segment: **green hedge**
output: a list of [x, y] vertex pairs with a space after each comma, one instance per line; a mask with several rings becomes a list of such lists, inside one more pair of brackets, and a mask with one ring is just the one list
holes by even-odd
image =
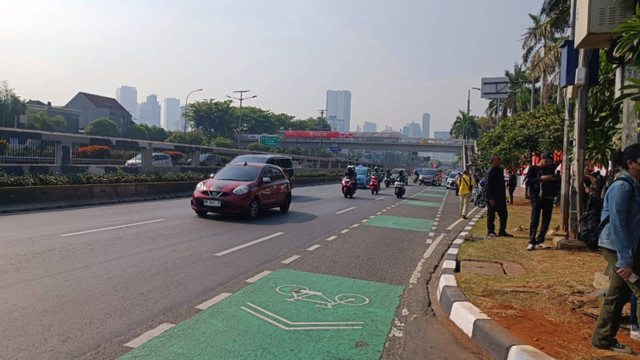
[[311, 172], [297, 173], [294, 175], [299, 178], [312, 177], [338, 177], [343, 175], [343, 173], [337, 172], [330, 172], [315, 171]]
[[207, 175], [191, 172], [163, 172], [153, 173], [127, 174], [123, 172], [109, 174], [100, 174], [84, 173], [76, 175], [51, 175], [35, 174], [27, 176], [12, 176], [4, 173], [0, 173], [0, 187], [7, 187], [59, 185], [103, 184], [133, 183], [164, 182], [199, 181], [207, 178]]

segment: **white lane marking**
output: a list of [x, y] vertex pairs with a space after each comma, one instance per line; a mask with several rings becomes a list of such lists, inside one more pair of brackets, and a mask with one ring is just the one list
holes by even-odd
[[349, 227], [351, 229], [356, 228], [361, 225], [359, 224], [355, 224]]
[[377, 211], [376, 215], [381, 215], [382, 213], [382, 211], [378, 212]]
[[461, 218], [459, 219], [453, 223], [448, 227], [447, 228], [448, 231], [452, 230], [454, 227], [464, 220], [465, 219]]
[[132, 348], [136, 348], [169, 329], [176, 325], [168, 323], [164, 323], [153, 329], [148, 331], [144, 333], [137, 338], [125, 344], [124, 346]]
[[318, 244], [317, 244], [315, 245], [314, 245], [306, 249], [308, 251], [313, 251], [319, 248], [320, 247], [322, 246]]
[[425, 259], [429, 258], [435, 249], [438, 245], [440, 241], [444, 238], [445, 234], [441, 234], [435, 241], [427, 250], [424, 254], [423, 257], [423, 259]]
[[314, 196], [319, 196], [330, 195], [330, 193], [319, 193], [321, 194], [317, 194]]
[[352, 207], [336, 212], [336, 214], [341, 214], [352, 210], [356, 208], [357, 207]]
[[388, 209], [385, 209], [381, 210], [381, 212], [386, 212], [387, 210]]
[[281, 262], [283, 264], [289, 264], [294, 261], [302, 257], [298, 255], [294, 255], [290, 257]]
[[434, 232], [430, 232], [429, 235], [429, 237], [434, 237], [435, 235], [435, 233]]
[[223, 256], [228, 254], [242, 249], [259, 243], [276, 237], [284, 234], [284, 232], [279, 232], [274, 234], [273, 234], [253, 241], [221, 252], [215, 254], [215, 256]]
[[362, 223], [366, 223], [369, 219], [364, 219], [360, 222]]
[[201, 310], [205, 310], [219, 302], [223, 300], [232, 295], [232, 293], [221, 293], [213, 298], [204, 302], [196, 307], [196, 308]]
[[[284, 330], [327, 330], [350, 329], [361, 329], [363, 326], [323, 326], [326, 325], [362, 325], [364, 322], [346, 322], [338, 323], [336, 322], [332, 323], [328, 322], [322, 323], [292, 322], [257, 306], [251, 303], [246, 304], [261, 312], [261, 314], [249, 309], [245, 306], [241, 306], [242, 309], [257, 317], [266, 321]], [[275, 319], [290, 325], [295, 327], [287, 327], [264, 315], [269, 315]], [[299, 327], [299, 325], [313, 325], [315, 326], [303, 327]]]
[[327, 241], [332, 241], [338, 238], [338, 236], [330, 236], [330, 237], [325, 240]]
[[426, 245], [427, 244], [429, 245], [433, 243], [433, 239], [427, 239], [426, 241]]
[[156, 219], [158, 220], [153, 220], [142, 222], [135, 223], [116, 226], [91, 230], [72, 233], [71, 233], [60, 235], [60, 237], [65, 237], [78, 235], [91, 233], [103, 231], [119, 229], [129, 227], [143, 225], [160, 222], [167, 220], [165, 219]]
[[473, 213], [479, 209], [480, 208], [475, 207], [477, 208], [472, 209], [467, 216], [470, 217], [471, 217]]
[[439, 225], [438, 224], [438, 221], [434, 221], [433, 224], [435, 226]]
[[379, 198], [378, 198], [374, 201], [380, 201], [386, 198], [387, 197], [381, 197]]
[[340, 232], [343, 234], [344, 234], [350, 231], [350, 229], [345, 229]]
[[375, 215], [371, 215], [373, 216], [369, 216], [369, 219], [371, 219], [375, 218]]
[[421, 275], [421, 273], [425, 259], [421, 259], [418, 264], [411, 277], [409, 281], [410, 284], [417, 284], [418, 279]]
[[270, 274], [273, 271], [270, 271], [266, 270], [268, 271], [264, 271], [246, 280], [245, 281], [245, 282], [250, 283], [254, 283]]

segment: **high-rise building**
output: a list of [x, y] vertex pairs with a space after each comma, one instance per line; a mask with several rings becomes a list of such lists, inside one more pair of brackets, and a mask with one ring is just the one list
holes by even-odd
[[412, 123], [407, 124], [403, 127], [402, 134], [403, 137], [412, 138], [418, 138], [422, 137], [422, 133], [421, 129], [420, 124], [414, 122], [410, 122]]
[[376, 132], [377, 130], [377, 124], [372, 122], [365, 121], [363, 127], [363, 131], [366, 132]]
[[145, 124], [149, 126], [161, 126], [161, 106], [157, 100], [157, 95], [153, 94], [148, 96], [147, 95], [147, 100], [140, 105], [138, 124]]
[[437, 139], [446, 140], [450, 139], [450, 132], [448, 131], [434, 131], [434, 139]]
[[425, 139], [430, 137], [430, 114], [428, 113], [424, 113], [422, 119], [422, 138], [426, 138]]
[[184, 131], [184, 123], [183, 119], [181, 115], [180, 106], [180, 100], [175, 98], [166, 98], [164, 101], [164, 109], [163, 113], [162, 126], [165, 130], [170, 131]]
[[139, 105], [137, 101], [137, 90], [135, 87], [127, 86], [122, 86], [117, 88], [116, 95], [116, 100], [130, 113], [134, 120], [137, 120], [139, 116]]
[[[336, 91], [332, 90], [327, 90], [326, 108], [327, 112], [327, 120], [332, 126], [333, 131], [347, 132], [350, 131], [351, 96], [350, 90], [340, 90]], [[330, 119], [335, 119], [332, 124]]]
[[356, 129], [356, 133], [362, 133], [362, 131], [363, 131], [361, 126], [359, 125], [357, 125]]

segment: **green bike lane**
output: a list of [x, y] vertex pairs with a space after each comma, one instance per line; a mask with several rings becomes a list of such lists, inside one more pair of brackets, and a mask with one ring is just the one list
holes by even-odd
[[384, 209], [343, 232], [336, 232], [337, 238], [319, 243], [322, 247], [318, 250], [300, 253], [301, 259], [284, 266], [281, 262], [269, 264], [271, 273], [129, 352], [119, 359], [226, 359], [230, 358], [273, 359], [374, 359], [380, 358], [409, 279], [425, 247], [425, 239], [431, 231], [444, 195], [439, 188], [425, 188], [417, 195]]

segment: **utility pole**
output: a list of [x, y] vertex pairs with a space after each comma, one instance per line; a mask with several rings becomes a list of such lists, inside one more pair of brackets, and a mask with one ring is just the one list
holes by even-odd
[[190, 92], [188, 94], [186, 97], [185, 105], [184, 118], [184, 133], [186, 134], [188, 126], [188, 124], [187, 120], [188, 120], [187, 116], [188, 108], [188, 100], [190, 95], [195, 92], [203, 91], [202, 87], [201, 89], [197, 89]]
[[579, 49], [579, 60], [577, 73], [585, 77], [578, 87], [578, 80], [576, 83], [578, 90], [575, 113], [575, 122], [574, 126], [575, 130], [574, 137], [575, 141], [573, 155], [574, 153], [572, 177], [573, 181], [573, 186], [576, 191], [576, 201], [572, 202], [571, 207], [570, 219], [571, 221], [570, 230], [577, 240], [580, 231], [579, 224], [579, 217], [583, 212], [584, 194], [581, 188], [583, 181], [585, 139], [586, 133], [587, 109], [589, 78], [589, 72], [587, 60], [589, 50]]
[[[624, 150], [628, 146], [639, 142], [638, 132], [640, 125], [637, 113], [634, 108], [634, 102], [628, 98], [623, 101], [622, 118], [622, 129], [621, 150]], [[616, 97], [620, 95], [621, 90], [620, 89], [622, 86], [632, 84], [628, 79], [636, 79], [640, 78], [640, 73], [638, 70], [630, 68], [626, 63], [616, 68]]]
[[[569, 133], [572, 110], [572, 98], [570, 95], [570, 87], [565, 88], [565, 113], [563, 139], [563, 157], [561, 175], [561, 196], [562, 230], [568, 235], [570, 231], [570, 206], [571, 184], [569, 156]], [[576, 0], [571, 0], [570, 19], [570, 35], [569, 39], [573, 40], [575, 36], [575, 16]], [[533, 83], [532, 87], [536, 85]]]
[[251, 91], [249, 90], [240, 90], [236, 91], [232, 91], [235, 93], [239, 93], [241, 95], [238, 97], [234, 97], [227, 95], [228, 98], [232, 99], [239, 100], [239, 123], [237, 135], [237, 147], [239, 150], [240, 146], [240, 137], [242, 125], [241, 121], [242, 119], [242, 104], [243, 100], [251, 99], [257, 97], [257, 95], [254, 95], [250, 97], [245, 98], [243, 97], [244, 93]]

